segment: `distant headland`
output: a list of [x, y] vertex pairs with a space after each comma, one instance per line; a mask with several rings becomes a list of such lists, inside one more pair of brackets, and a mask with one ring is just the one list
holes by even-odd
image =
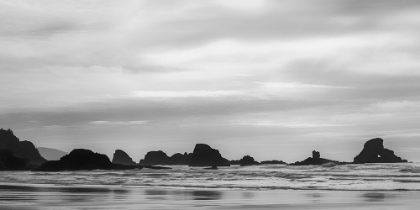
[[[149, 168], [152, 169], [170, 169], [169, 167], [157, 166], [158, 165], [184, 165], [192, 167], [210, 167], [208, 169], [216, 169], [219, 167], [228, 167], [231, 165], [247, 166], [265, 164], [288, 164], [280, 160], [268, 160], [259, 162], [249, 155], [245, 155], [242, 159], [229, 161], [220, 154], [219, 150], [213, 148], [206, 144], [196, 144], [192, 153], [177, 153], [171, 156], [160, 150], [148, 152], [137, 164], [127, 153], [120, 149], [115, 150], [112, 161], [105, 155], [84, 149], [75, 149], [68, 154], [61, 153], [63, 156], [57, 160], [52, 160], [48, 161], [43, 157], [31, 141], [20, 141], [10, 129], [0, 129], [0, 170], [26, 170], [49, 171], [78, 170], [123, 170]], [[408, 161], [394, 154], [394, 151], [385, 148], [383, 144], [383, 139], [379, 138], [374, 138], [366, 142], [361, 152], [356, 156], [352, 162], [343, 162], [321, 158], [321, 152], [313, 150], [312, 156], [302, 161], [298, 161], [288, 165], [319, 165], [328, 164], [332, 165], [341, 164], [387, 163], [399, 163]]]

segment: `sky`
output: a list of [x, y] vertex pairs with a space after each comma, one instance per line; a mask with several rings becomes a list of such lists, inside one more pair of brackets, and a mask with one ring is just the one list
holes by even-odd
[[169, 155], [179, 152], [192, 152], [196, 143], [205, 143], [217, 149], [228, 159], [239, 159], [245, 155], [251, 155], [257, 160], [279, 159], [288, 162], [300, 161], [311, 155], [312, 150], [321, 151], [321, 157], [350, 162], [361, 150], [365, 141], [378, 137], [384, 138], [385, 147], [394, 150], [397, 155], [412, 161], [420, 161], [420, 17], [420, 2], [416, 0], [339, 0], [295, 0], [291, 1], [269, 0], [143, 0], [136, 1], [80, 0], [20, 0], [0, 0], [0, 127], [11, 128], [21, 140], [30, 140], [37, 146], [54, 148], [69, 152], [75, 148], [85, 148], [112, 156], [115, 149], [124, 149], [136, 162], [151, 150], [162, 150]]

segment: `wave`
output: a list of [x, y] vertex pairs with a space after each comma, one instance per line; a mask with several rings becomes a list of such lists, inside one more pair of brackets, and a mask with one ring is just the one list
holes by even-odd
[[0, 172], [0, 182], [65, 185], [117, 185], [129, 187], [144, 186], [183, 187], [216, 188], [259, 189], [282, 189], [305, 190], [309, 189], [328, 190], [420, 190], [420, 164], [406, 163], [404, 164], [376, 164], [354, 165], [332, 165], [310, 166], [281, 166], [263, 165], [247, 167], [228, 167], [213, 171], [196, 168], [191, 169], [184, 166], [177, 166], [172, 169], [158, 170], [103, 171], [99, 170], [92, 171], [62, 172]]

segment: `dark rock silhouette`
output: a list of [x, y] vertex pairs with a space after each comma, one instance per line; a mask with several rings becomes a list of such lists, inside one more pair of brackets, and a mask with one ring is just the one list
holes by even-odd
[[169, 169], [173, 169], [169, 167], [160, 166], [146, 165], [148, 166], [143, 166], [143, 168], [154, 169], [158, 170]]
[[230, 165], [240, 165], [240, 160], [231, 160], [229, 161]]
[[256, 161], [255, 162], [254, 158], [248, 155], [244, 156], [240, 161], [240, 166], [243, 166], [256, 165], [260, 163]]
[[216, 166], [211, 166], [213, 167], [203, 168], [206, 170], [218, 170], [218, 167]]
[[192, 153], [187, 153], [185, 152], [184, 154], [178, 153], [175, 154], [170, 157], [170, 164], [168, 165], [189, 165], [192, 157]]
[[92, 152], [92, 151], [84, 149], [76, 149], [72, 151], [67, 155], [63, 156], [59, 161], [50, 161], [46, 162], [40, 166], [35, 170], [40, 171], [51, 171], [74, 170], [95, 170], [99, 169], [104, 170], [124, 170], [137, 168], [141, 169], [143, 167], [135, 166], [129, 166], [118, 164], [113, 164], [106, 155]]
[[113, 158], [112, 163], [116, 164], [127, 165], [136, 165], [136, 164], [128, 154], [122, 150], [116, 149], [113, 155]]
[[43, 157], [47, 160], [58, 160], [65, 155], [69, 153], [56, 149], [55, 149], [44, 147], [39, 147], [37, 148], [41, 155]]
[[190, 163], [192, 155], [191, 153], [189, 154], [185, 153], [183, 154], [177, 153], [173, 155], [170, 157], [164, 152], [160, 150], [158, 151], [151, 151], [146, 154], [144, 158], [145, 159], [140, 160], [139, 164], [142, 165], [187, 165]]
[[368, 140], [364, 145], [364, 147], [360, 154], [355, 157], [354, 159], [354, 163], [392, 163], [407, 162], [407, 160], [404, 160], [394, 154], [394, 151], [384, 148], [383, 143], [383, 139], [379, 138], [375, 138], [375, 139]]
[[15, 157], [10, 149], [0, 149], [0, 171], [7, 170], [24, 170], [29, 169], [28, 166], [26, 159]]
[[189, 165], [192, 166], [230, 166], [229, 161], [226, 159], [222, 157], [218, 150], [212, 148], [208, 145], [204, 144], [196, 144], [192, 156], [191, 161]]
[[260, 164], [263, 165], [267, 165], [274, 164], [272, 165], [277, 164], [287, 164], [286, 162], [279, 160], [268, 160], [266, 161], [261, 161]]
[[312, 153], [312, 158], [315, 159], [319, 159], [320, 157], [320, 152], [319, 151], [315, 151], [315, 149]]
[[160, 150], [158, 151], [151, 151], [146, 154], [144, 158], [145, 159], [140, 160], [139, 164], [142, 165], [165, 165], [169, 162], [169, 158], [166, 153]]
[[336, 164], [344, 164], [342, 163], [334, 160], [324, 159], [320, 157], [320, 153], [319, 152], [314, 150], [312, 153], [312, 157], [310, 157], [302, 161], [298, 161], [294, 163], [290, 164], [291, 165], [319, 165], [331, 163]]
[[29, 141], [20, 141], [14, 134], [12, 130], [8, 129], [9, 130], [1, 129], [0, 130], [0, 149], [10, 149], [15, 157], [23, 158], [28, 160], [29, 164], [36, 165], [40, 165], [45, 162], [46, 162], [46, 159], [41, 156], [39, 152], [35, 147], [33, 143]]

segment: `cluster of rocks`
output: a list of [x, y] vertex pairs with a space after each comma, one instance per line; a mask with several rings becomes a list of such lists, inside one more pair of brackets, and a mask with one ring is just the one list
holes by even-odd
[[187, 165], [191, 162], [192, 155], [191, 153], [187, 153], [181, 154], [182, 153], [177, 153], [169, 157], [166, 153], [160, 150], [158, 151], [151, 151], [146, 154], [144, 158], [139, 161], [140, 166], [141, 165]]
[[89, 150], [83, 149], [73, 149], [69, 154], [64, 156], [57, 161], [49, 161], [44, 163], [35, 170], [40, 171], [52, 171], [75, 170], [121, 170], [136, 169], [136, 168], [140, 169], [143, 167], [137, 166], [125, 165], [112, 163], [106, 155], [93, 152]]
[[[111, 161], [106, 155], [93, 152], [89, 150], [81, 149], [75, 149], [68, 154], [63, 156], [58, 160], [54, 160], [48, 161], [40, 155], [40, 153], [30, 141], [21, 141], [15, 136], [11, 130], [0, 129], [0, 170], [27, 170], [34, 169], [42, 171], [81, 170], [93, 170], [97, 169], [110, 170], [121, 170], [146, 168], [157, 169], [171, 169], [167, 167], [152, 165], [188, 165], [194, 167], [210, 167], [208, 169], [216, 169], [221, 166], [239, 165], [246, 166], [264, 164], [286, 164], [285, 162], [277, 160], [263, 161], [259, 162], [249, 155], [244, 156], [242, 159], [229, 161], [220, 154], [219, 150], [213, 148], [205, 144], [196, 144], [193, 153], [177, 153], [171, 156], [162, 151], [151, 151], [146, 154], [144, 158], [140, 160], [138, 164], [123, 150], [116, 150]], [[394, 154], [392, 150], [384, 148], [383, 139], [377, 138], [366, 142], [361, 152], [354, 159], [352, 163], [356, 164], [369, 163], [391, 163], [408, 162]], [[311, 165], [334, 164], [349, 164], [349, 163], [321, 158], [320, 152], [313, 150], [312, 156], [302, 161], [298, 161], [289, 165]]]

